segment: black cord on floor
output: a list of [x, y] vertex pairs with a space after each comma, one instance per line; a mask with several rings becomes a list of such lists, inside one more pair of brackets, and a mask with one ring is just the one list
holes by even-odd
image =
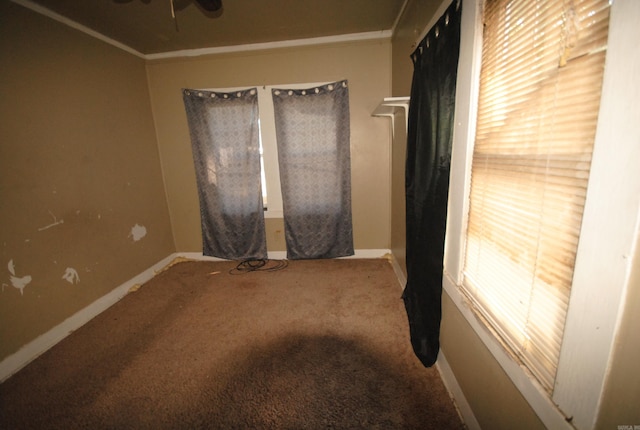
[[281, 270], [288, 266], [288, 260], [253, 259], [247, 259], [239, 262], [237, 266], [229, 271], [230, 274], [234, 275], [246, 273], [250, 272], [261, 271], [269, 272]]

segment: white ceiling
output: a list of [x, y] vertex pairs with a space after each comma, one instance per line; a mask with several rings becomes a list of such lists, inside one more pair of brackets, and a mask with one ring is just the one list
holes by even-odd
[[364, 34], [390, 34], [405, 5], [405, 0], [222, 0], [223, 8], [220, 12], [206, 13], [192, 0], [174, 0], [175, 20], [172, 16], [171, 0], [12, 0], [18, 3], [45, 14], [62, 17], [118, 42], [144, 55], [196, 49], [226, 47], [241, 45]]

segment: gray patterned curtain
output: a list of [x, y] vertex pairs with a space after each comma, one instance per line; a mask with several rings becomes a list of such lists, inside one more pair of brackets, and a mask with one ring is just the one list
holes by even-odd
[[186, 89], [182, 91], [190, 133], [199, 194], [203, 245], [203, 254], [233, 260], [267, 258], [265, 227], [261, 189], [257, 92], [255, 88], [231, 93], [224, 93]]
[[287, 255], [289, 259], [331, 258], [354, 255], [352, 233], [350, 169], [350, 128], [349, 101], [347, 80], [307, 89], [272, 89], [283, 206]]

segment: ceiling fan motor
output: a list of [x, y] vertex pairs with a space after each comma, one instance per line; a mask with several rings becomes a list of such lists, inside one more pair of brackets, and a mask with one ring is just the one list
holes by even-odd
[[214, 12], [217, 11], [222, 8], [222, 0], [196, 0], [199, 5], [204, 9], [210, 12]]
[[[208, 12], [215, 12], [219, 11], [222, 7], [222, 0], [191, 0], [196, 3], [203, 9]], [[122, 4], [131, 2], [133, 0], [113, 0], [113, 2]], [[180, 7], [176, 7], [176, 9], [180, 9], [185, 6], [188, 1], [176, 1], [176, 5], [181, 4], [184, 6]], [[174, 0], [170, 0], [172, 11], [174, 8]], [[147, 4], [151, 2], [151, 0], [140, 0], [144, 3]]]

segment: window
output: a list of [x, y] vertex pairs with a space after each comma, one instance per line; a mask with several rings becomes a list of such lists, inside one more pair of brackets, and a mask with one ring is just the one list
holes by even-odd
[[[288, 84], [256, 87], [258, 95], [259, 126], [260, 136], [261, 173], [263, 201], [265, 208], [265, 218], [282, 218], [283, 214], [282, 197], [279, 173], [277, 149], [273, 102], [271, 94], [271, 88], [282, 88], [301, 89], [308, 88], [320, 85], [325, 85], [322, 83], [306, 83], [302, 84]], [[230, 92], [251, 87], [249, 86], [240, 87], [207, 89], [207, 91], [224, 92]]]
[[[260, 132], [259, 141], [260, 167], [261, 173], [261, 188], [263, 200], [263, 205], [266, 211], [268, 208], [267, 194], [266, 178], [264, 162], [264, 146], [262, 140], [261, 134]], [[260, 120], [258, 120], [258, 127], [260, 131]]]
[[486, 319], [548, 392], [552, 392], [561, 348], [585, 199], [602, 86], [609, 20], [609, 2], [605, 0], [576, 0], [572, 2], [540, 1], [486, 0], [484, 14], [484, 29], [477, 124], [472, 166], [469, 211], [462, 288]]

